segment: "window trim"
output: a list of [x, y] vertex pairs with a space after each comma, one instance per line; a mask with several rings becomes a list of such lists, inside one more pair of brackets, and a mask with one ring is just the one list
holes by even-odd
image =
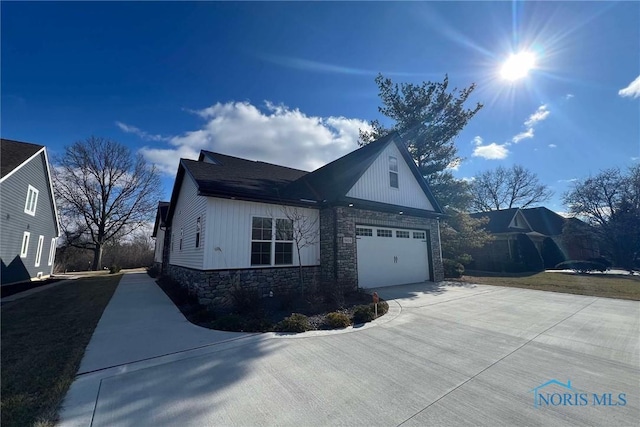
[[39, 192], [36, 188], [29, 184], [28, 186], [27, 196], [25, 202], [24, 212], [31, 216], [35, 216], [36, 212]]
[[[251, 229], [250, 238], [250, 255], [249, 264], [251, 268], [256, 268], [294, 266], [295, 252], [295, 248], [293, 236], [294, 231], [294, 222], [291, 218], [260, 215], [252, 215], [250, 225]], [[253, 228], [254, 219], [269, 219], [271, 222], [270, 240], [260, 239], [253, 239]], [[269, 243], [269, 264], [254, 264], [252, 260], [254, 243]], [[283, 244], [290, 245], [291, 249], [291, 263], [276, 263], [276, 246], [279, 244]], [[277, 225], [279, 221], [289, 221], [291, 224], [291, 239], [287, 240], [279, 239]]]
[[20, 258], [26, 258], [28, 255], [28, 251], [30, 240], [30, 232], [26, 231], [23, 234], [21, 249], [20, 254]]
[[[389, 182], [390, 188], [400, 189], [399, 188], [399, 170], [398, 161], [397, 157], [389, 155]], [[393, 185], [394, 181], [393, 178], [395, 175], [395, 186]], [[395, 169], [394, 171], [393, 163], [395, 163]]]
[[54, 261], [55, 256], [56, 244], [57, 239], [55, 237], [51, 239], [51, 243], [48, 261], [47, 265], [50, 266], [52, 266]]
[[43, 247], [44, 243], [44, 237], [43, 235], [39, 235], [37, 248], [36, 253], [35, 262], [34, 267], [39, 267], [41, 262], [42, 252]]

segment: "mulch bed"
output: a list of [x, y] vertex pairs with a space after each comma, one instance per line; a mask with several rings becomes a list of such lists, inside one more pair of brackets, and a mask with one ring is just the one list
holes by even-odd
[[[371, 304], [372, 296], [366, 292], [355, 291], [344, 294], [344, 303], [339, 305], [335, 303], [325, 301], [325, 299], [318, 296], [308, 296], [307, 298], [286, 296], [277, 296], [262, 299], [260, 309], [253, 312], [244, 313], [240, 315], [259, 323], [256, 329], [274, 330], [268, 326], [272, 326], [294, 313], [299, 313], [307, 316], [311, 330], [329, 329], [325, 323], [325, 315], [331, 312], [339, 312], [352, 317], [357, 306]], [[199, 304], [196, 297], [188, 295], [186, 291], [176, 283], [166, 278], [156, 279], [157, 284], [174, 303], [177, 307], [190, 322], [208, 328], [215, 328], [215, 321], [231, 313], [210, 311], [204, 306]]]

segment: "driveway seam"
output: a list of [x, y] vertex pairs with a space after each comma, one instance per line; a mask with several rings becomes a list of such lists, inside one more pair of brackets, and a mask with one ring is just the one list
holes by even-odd
[[569, 319], [593, 304], [601, 298], [595, 296], [595, 299], [588, 304], [538, 334], [499, 359], [472, 376], [441, 396], [437, 399], [397, 425], [398, 427], [406, 423], [438, 402], [447, 396], [463, 386], [480, 375], [527, 345], [543, 334]]

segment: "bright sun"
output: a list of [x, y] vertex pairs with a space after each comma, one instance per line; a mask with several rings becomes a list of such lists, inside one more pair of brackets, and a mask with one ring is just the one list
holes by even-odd
[[532, 52], [520, 52], [516, 54], [512, 54], [503, 64], [500, 73], [503, 79], [513, 81], [518, 80], [527, 76], [530, 70], [535, 67], [535, 56]]

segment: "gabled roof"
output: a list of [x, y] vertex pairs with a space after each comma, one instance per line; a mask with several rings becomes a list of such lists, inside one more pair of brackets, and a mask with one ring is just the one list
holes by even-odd
[[4, 178], [9, 174], [27, 161], [45, 147], [35, 144], [5, 139], [1, 139], [0, 144], [0, 177]]
[[524, 217], [532, 231], [548, 236], [554, 236], [562, 234], [562, 230], [565, 223], [566, 219], [558, 214], [544, 207], [538, 207], [534, 208], [524, 208], [526, 209], [515, 208], [469, 214], [474, 218], [489, 217], [489, 222], [484, 228], [493, 233], [504, 233], [517, 231], [520, 229], [508, 227], [514, 217], [519, 211]]
[[45, 174], [48, 185], [52, 210], [54, 217], [54, 221], [56, 237], [60, 237], [60, 226], [55, 198], [47, 153], [45, 147], [41, 145], [1, 138], [0, 141], [0, 182], [3, 181], [25, 164], [36, 156], [41, 154], [44, 156]]
[[[250, 160], [202, 150], [198, 161], [181, 159], [167, 215], [167, 222], [170, 223], [184, 175], [188, 174], [198, 186], [198, 195], [223, 197], [264, 202], [284, 203], [302, 206], [317, 206], [329, 203], [346, 204], [351, 201], [346, 194], [386, 147], [391, 143], [395, 143], [422, 189], [434, 208], [433, 214], [442, 214], [442, 210], [433, 195], [410, 155], [396, 133], [392, 133], [360, 148], [310, 173], [300, 170], [263, 162]], [[363, 205], [372, 208], [381, 208], [383, 204], [375, 202], [364, 202]], [[407, 214], [417, 214], [424, 211], [404, 207]]]
[[290, 185], [286, 190], [292, 194], [301, 195], [311, 193], [318, 201], [332, 203], [349, 201], [346, 195], [349, 191], [388, 145], [394, 143], [398, 148], [408, 166], [425, 194], [434, 208], [435, 213], [442, 213], [442, 210], [403, 143], [396, 131], [391, 133], [356, 150], [302, 177]]
[[566, 221], [566, 219], [560, 215], [544, 207], [532, 208], [522, 209], [523, 212], [528, 222], [533, 230], [545, 235], [552, 236], [562, 234], [563, 227]]
[[157, 237], [157, 232], [160, 227], [165, 227], [165, 223], [166, 217], [169, 207], [169, 202], [162, 201], [158, 203], [157, 213], [153, 230], [152, 237]]
[[469, 215], [473, 218], [489, 217], [489, 222], [485, 225], [485, 229], [492, 233], [504, 233], [516, 230], [510, 228], [509, 225], [519, 208], [511, 208], [508, 209], [474, 213]]

